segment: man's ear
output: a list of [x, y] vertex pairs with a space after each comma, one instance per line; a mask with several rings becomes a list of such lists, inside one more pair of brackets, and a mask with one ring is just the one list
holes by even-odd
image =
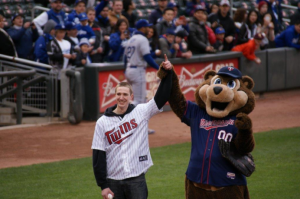
[[206, 72], [204, 76], [204, 80], [206, 80], [210, 79], [214, 76], [216, 75], [216, 71], [212, 70], [210, 70]]
[[246, 87], [250, 90], [252, 90], [254, 86], [254, 82], [252, 78], [248, 76], [243, 76], [242, 79], [242, 81]]

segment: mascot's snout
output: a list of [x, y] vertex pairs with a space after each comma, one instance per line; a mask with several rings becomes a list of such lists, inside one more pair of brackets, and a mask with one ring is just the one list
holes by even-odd
[[221, 91], [222, 93], [223, 88], [218, 86], [217, 86], [213, 88], [215, 94], [218, 95]]

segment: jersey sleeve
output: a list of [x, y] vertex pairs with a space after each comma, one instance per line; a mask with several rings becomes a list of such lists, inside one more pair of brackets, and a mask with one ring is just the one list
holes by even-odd
[[95, 128], [94, 135], [92, 143], [92, 147], [90, 148], [100, 150], [102, 151], [105, 151], [106, 146], [104, 145], [106, 145], [104, 131], [103, 133], [103, 128], [101, 124], [101, 117], [97, 122]]
[[200, 111], [200, 114], [202, 114], [202, 110], [200, 109], [198, 105], [190, 101], [187, 101], [187, 104], [185, 112], [182, 118], [181, 119], [182, 122], [189, 126], [190, 126], [190, 123], [191, 119], [196, 118]]
[[144, 113], [145, 118], [148, 120], [153, 116], [158, 113], [162, 112], [164, 110], [162, 109], [158, 109], [157, 104], [155, 102], [154, 98], [152, 99], [148, 102], [143, 104], [139, 104], [136, 108], [137, 108], [137, 110], [143, 113]]
[[149, 54], [150, 54], [150, 45], [146, 45], [149, 44], [149, 40], [148, 42], [147, 38], [143, 37], [141, 40], [140, 45], [139, 44], [140, 51], [142, 55], [143, 56]]

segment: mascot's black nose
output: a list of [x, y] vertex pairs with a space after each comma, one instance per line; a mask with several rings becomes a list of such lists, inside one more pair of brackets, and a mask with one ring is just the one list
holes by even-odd
[[213, 88], [215, 94], [217, 95], [222, 91], [222, 87], [217, 86]]

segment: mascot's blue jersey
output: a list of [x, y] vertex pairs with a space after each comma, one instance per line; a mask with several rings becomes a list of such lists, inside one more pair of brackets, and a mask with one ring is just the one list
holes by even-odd
[[187, 103], [187, 108], [181, 122], [183, 122], [190, 126], [191, 130], [191, 140], [192, 144], [191, 155], [188, 168], [186, 174], [188, 179], [194, 182], [212, 185], [217, 187], [221, 187], [235, 185], [245, 185], [247, 184], [245, 176], [240, 173], [229, 161], [222, 157], [219, 149], [218, 142], [219, 139], [223, 139], [228, 142], [231, 142], [236, 137], [238, 129], [236, 128], [234, 123], [236, 118], [235, 116], [230, 116], [222, 118], [214, 118], [208, 115], [205, 110], [201, 109], [198, 105], [189, 101]]

